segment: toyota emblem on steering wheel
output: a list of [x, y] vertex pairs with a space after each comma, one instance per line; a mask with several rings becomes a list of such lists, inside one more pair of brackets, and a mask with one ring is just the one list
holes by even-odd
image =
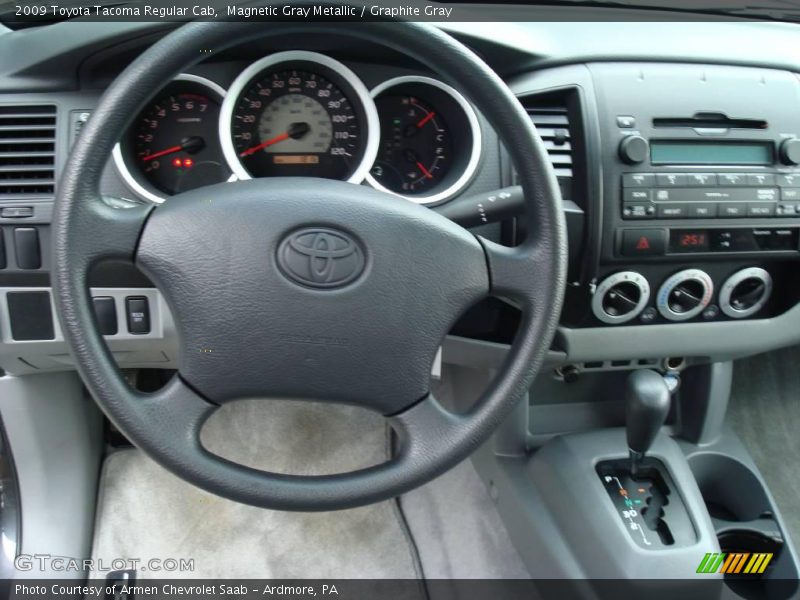
[[356, 280], [364, 270], [366, 263], [364, 253], [359, 243], [350, 235], [338, 229], [316, 227], [299, 229], [286, 236], [278, 246], [277, 263], [282, 273], [294, 282], [307, 287], [326, 290], [340, 288]]

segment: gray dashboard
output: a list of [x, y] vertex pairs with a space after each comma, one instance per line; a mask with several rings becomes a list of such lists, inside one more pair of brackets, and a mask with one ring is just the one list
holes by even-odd
[[[578, 306], [609, 271], [627, 264], [607, 255], [609, 210], [617, 192], [609, 192], [608, 135], [597, 99], [604, 67], [624, 63], [664, 63], [679, 71], [691, 64], [724, 65], [790, 72], [800, 72], [800, 27], [788, 24], [745, 21], [659, 22], [636, 20], [637, 12], [616, 11], [624, 22], [569, 22], [572, 11], [508, 7], [508, 23], [447, 23], [441, 27], [474, 48], [509, 84], [525, 104], [531, 98], [561, 99], [574, 92], [573, 127], [580, 127], [586, 163], [574, 165], [575, 179], [583, 178], [577, 191], [586, 214], [581, 267], [570, 279]], [[85, 114], [91, 112], [111, 78], [140, 50], [171, 27], [149, 23], [79, 23], [71, 22], [16, 32], [0, 29], [0, 105], [48, 103], [57, 105], [58, 125], [55, 172], [58, 176]], [[719, 360], [760, 352], [800, 341], [800, 309], [793, 294], [771, 313], [743, 321], [631, 324], [609, 327], [583, 317], [565, 318], [552, 351], [554, 362], [610, 365], [612, 361], [634, 361], [675, 356]], [[98, 281], [98, 294], [113, 297], [120, 310], [127, 296], [149, 296], [155, 326], [147, 336], [135, 336], [124, 330], [107, 338], [111, 350], [123, 359], [124, 366], [174, 368], [177, 344], [169, 311], [157, 291], [124, 269], [109, 279]], [[15, 340], [11, 332], [7, 293], [48, 289], [46, 251], [40, 270], [15, 269], [12, 263], [0, 273], [0, 368], [15, 375], [71, 368], [66, 348], [57, 330], [51, 340]], [[392, 51], [317, 40], [293, 41], [293, 45], [335, 55], [371, 87], [391, 77], [410, 74], [437, 76]], [[494, 135], [481, 119], [484, 134], [481, 167], [463, 194], [484, 193], [513, 182], [513, 174]], [[446, 344], [444, 358], [453, 362], [476, 361], [494, 365], [502, 359], [503, 338], [482, 335], [476, 340], [454, 335]], [[211, 79], [226, 88], [244, 65], [276, 48], [266, 47], [196, 65], [190, 72]], [[42, 240], [47, 239], [51, 199], [25, 200], [34, 211], [24, 225], [40, 227]], [[103, 178], [104, 193], [121, 197], [137, 197], [110, 161]], [[0, 216], [7, 256], [13, 252], [11, 231], [21, 223], [17, 218]], [[780, 278], [796, 274], [796, 256], [782, 256]], [[480, 230], [485, 235], [500, 238], [505, 234], [499, 225]], [[800, 102], [795, 113], [786, 115], [800, 135]], [[672, 260], [668, 270], [698, 262], [687, 256], [682, 263]], [[747, 256], [730, 268], [756, 264], [756, 258]], [[20, 204], [0, 199], [0, 206]], [[544, 22], [511, 22], [516, 18]], [[532, 99], [528, 110], [538, 107]], [[712, 269], [725, 262], [713, 261]]]

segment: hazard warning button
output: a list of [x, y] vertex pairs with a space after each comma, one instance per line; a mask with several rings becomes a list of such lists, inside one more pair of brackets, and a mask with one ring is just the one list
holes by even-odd
[[622, 244], [621, 251], [624, 256], [640, 256], [661, 255], [665, 254], [667, 245], [667, 229], [627, 229], [622, 231]]

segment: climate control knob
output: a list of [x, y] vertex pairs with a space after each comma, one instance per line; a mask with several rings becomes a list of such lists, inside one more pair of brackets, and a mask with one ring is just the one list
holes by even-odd
[[647, 304], [650, 296], [650, 287], [646, 278], [637, 272], [629, 271], [614, 273], [602, 281], [595, 291], [592, 301], [592, 309], [594, 314], [600, 321], [610, 324], [619, 324], [627, 322], [639, 315]]
[[721, 287], [719, 299], [721, 309], [724, 314], [732, 318], [745, 318], [758, 312], [766, 303], [771, 295], [772, 287], [772, 279], [769, 273], [760, 267], [751, 267], [737, 272], [730, 276]]
[[713, 283], [709, 275], [700, 269], [688, 269], [674, 274], [663, 283], [659, 290], [656, 301], [656, 306], [662, 316], [672, 321], [684, 321], [692, 318], [701, 313], [711, 300], [713, 292]]

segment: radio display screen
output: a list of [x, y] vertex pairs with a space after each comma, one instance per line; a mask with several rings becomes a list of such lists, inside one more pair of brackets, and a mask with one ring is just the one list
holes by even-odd
[[761, 142], [746, 142], [651, 140], [650, 144], [651, 164], [698, 165], [771, 165], [773, 161], [773, 143], [769, 141]]

